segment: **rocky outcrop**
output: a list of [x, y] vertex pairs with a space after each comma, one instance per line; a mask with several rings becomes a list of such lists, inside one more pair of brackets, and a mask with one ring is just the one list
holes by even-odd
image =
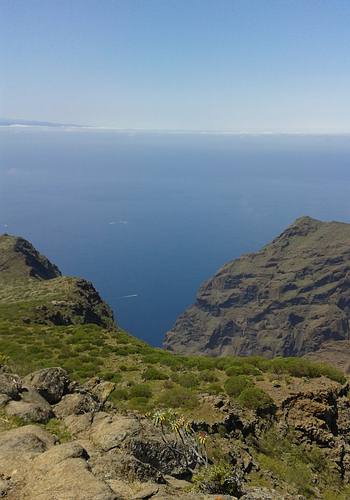
[[108, 328], [115, 327], [112, 310], [101, 298], [99, 294], [91, 283], [83, 279], [62, 276], [60, 270], [45, 257], [41, 254], [25, 239], [4, 234], [0, 236], [0, 304], [19, 303], [27, 303], [26, 311], [27, 315], [21, 319], [26, 324], [36, 323], [43, 324], [64, 325], [93, 323]]
[[198, 353], [216, 355], [262, 355], [266, 357], [280, 356], [301, 356], [318, 350], [329, 341], [349, 341], [350, 335], [349, 321], [350, 309], [350, 224], [334, 222], [323, 222], [307, 217], [298, 219], [273, 241], [256, 253], [245, 255], [227, 264], [216, 273], [214, 277], [201, 286], [194, 304], [178, 318], [172, 330], [165, 335], [164, 348], [175, 352], [189, 354]]
[[[65, 371], [58, 368], [39, 370], [21, 379], [2, 368], [5, 381], [15, 381], [16, 390], [9, 392], [7, 384], [0, 386], [8, 392], [5, 396], [0, 425], [9, 424], [15, 428], [0, 431], [0, 494], [10, 500], [20, 499], [33, 500], [76, 500], [123, 500], [151, 498], [157, 500], [172, 498], [185, 500], [222, 498], [227, 500], [264, 498], [273, 500], [279, 498], [283, 499], [303, 498], [293, 491], [286, 493], [276, 483], [277, 490], [250, 485], [247, 479], [252, 472], [258, 471], [260, 466], [254, 454], [254, 445], [270, 426], [276, 426], [280, 436], [293, 430], [293, 440], [303, 446], [318, 446], [341, 481], [350, 482], [350, 401], [347, 395], [349, 387], [324, 377], [310, 380], [295, 379], [272, 384], [266, 379], [257, 380], [257, 384], [267, 392], [274, 401], [276, 411], [263, 417], [253, 410], [245, 410], [226, 396], [201, 395], [198, 404], [206, 418], [191, 421], [190, 426], [195, 434], [205, 436], [211, 448], [217, 448], [230, 473], [225, 480], [205, 474], [199, 490], [193, 490], [192, 475], [204, 465], [201, 457], [184, 433], [179, 440], [178, 427], [157, 427], [152, 419], [134, 412], [121, 412], [106, 403], [106, 395], [114, 385], [95, 377], [83, 385], [71, 381]], [[234, 495], [217, 494], [225, 481], [233, 485]], [[41, 413], [44, 409], [49, 412], [43, 419]]]
[[51, 405], [59, 402], [64, 394], [66, 393], [69, 385], [69, 379], [66, 371], [59, 367], [55, 368], [51, 368], [39, 370], [27, 376], [23, 379], [24, 383], [37, 390]]
[[[3, 367], [0, 390], [4, 390], [2, 422], [15, 428], [0, 431], [0, 494], [8, 499], [47, 500], [99, 500], [163, 498], [204, 499], [214, 497], [210, 495], [187, 493], [190, 483], [177, 478], [184, 476], [189, 477], [197, 465], [198, 457], [183, 444], [179, 444], [172, 433], [162, 437], [149, 419], [136, 414], [124, 415], [113, 409], [106, 410], [104, 406], [114, 384], [95, 377], [83, 385], [71, 381], [65, 371], [60, 368], [50, 368], [37, 371], [21, 379]], [[53, 418], [57, 429], [64, 429], [65, 439], [69, 442], [60, 442], [59, 437], [35, 424], [47, 424]]]
[[28, 277], [46, 280], [55, 278], [61, 276], [59, 269], [33, 247], [33, 245], [23, 238], [8, 235], [9, 234], [0, 235], [0, 273], [8, 279], [15, 279], [21, 277]]

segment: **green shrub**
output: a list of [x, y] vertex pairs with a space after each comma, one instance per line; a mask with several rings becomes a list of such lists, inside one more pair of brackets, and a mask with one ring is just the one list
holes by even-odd
[[119, 373], [118, 373], [111, 371], [101, 371], [99, 374], [99, 375], [103, 380], [107, 381], [111, 381], [117, 383], [119, 383], [122, 379], [122, 375]]
[[175, 383], [171, 380], [167, 379], [169, 380], [165, 380], [163, 384], [164, 389], [172, 389], [175, 385]]
[[261, 372], [258, 368], [249, 363], [242, 363], [240, 364], [233, 365], [229, 367], [225, 369], [225, 371], [228, 376], [247, 375], [259, 375]]
[[240, 494], [240, 482], [234, 473], [231, 466], [225, 463], [220, 463], [206, 467], [202, 467], [193, 477], [194, 489], [200, 492], [210, 494], [221, 494], [237, 496]]
[[209, 384], [204, 390], [210, 394], [218, 395], [216, 394], [222, 394], [224, 391], [223, 387], [219, 384], [215, 383], [211, 384]]
[[205, 382], [217, 382], [218, 380], [218, 378], [215, 373], [214, 374], [212, 370], [203, 370], [200, 374], [200, 378]]
[[143, 376], [142, 374], [144, 380], [164, 380], [168, 379], [168, 375], [166, 373], [162, 372], [161, 371], [154, 367], [149, 367], [143, 372]]
[[173, 376], [173, 380], [183, 387], [187, 388], [191, 388], [198, 387], [199, 385], [199, 379], [197, 375], [193, 373], [182, 373], [184, 374], [180, 374], [177, 376]]
[[269, 361], [269, 371], [279, 374], [281, 373], [288, 374], [295, 377], [302, 377], [315, 378], [323, 375], [339, 383], [344, 383], [346, 379], [343, 373], [331, 366], [321, 363], [315, 363], [303, 358], [290, 357], [288, 358], [275, 358]]
[[152, 395], [152, 391], [150, 386], [146, 384], [137, 384], [130, 388], [130, 397], [133, 398], [143, 398], [147, 399], [151, 397]]
[[274, 403], [272, 399], [266, 392], [259, 388], [255, 386], [247, 386], [240, 394], [237, 399], [238, 403], [246, 408], [254, 410], [261, 414], [268, 413], [274, 413], [275, 409]]
[[248, 387], [253, 386], [252, 380], [247, 377], [248, 376], [241, 375], [240, 375], [228, 378], [224, 384], [224, 386], [226, 393], [230, 396], [234, 397], [238, 397], [242, 392], [242, 391]]
[[136, 410], [141, 412], [146, 413], [148, 412], [150, 408], [149, 401], [147, 397], [143, 397], [139, 396], [138, 397], [134, 397], [129, 400], [128, 403], [128, 407], [133, 410]]
[[123, 388], [117, 388], [110, 394], [109, 399], [113, 401], [113, 402], [124, 401], [129, 399], [129, 393], [127, 389]]
[[198, 399], [197, 395], [190, 390], [186, 388], [179, 386], [175, 386], [171, 389], [167, 390], [162, 393], [158, 399], [158, 402], [161, 406], [166, 407], [177, 408], [182, 407], [191, 408], [195, 407], [198, 403]]

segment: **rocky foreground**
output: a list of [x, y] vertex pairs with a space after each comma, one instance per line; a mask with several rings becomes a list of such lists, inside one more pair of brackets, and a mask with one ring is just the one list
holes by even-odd
[[[287, 481], [283, 484], [273, 473], [262, 470], [254, 450], [256, 443], [276, 424], [276, 436], [286, 435], [293, 428], [293, 439], [297, 446], [302, 446], [305, 454], [318, 450], [317, 461], [321, 468], [329, 467], [330, 481], [348, 482], [350, 474], [350, 401], [347, 395], [348, 387], [324, 377], [311, 380], [290, 379], [287, 384], [282, 381], [269, 384], [261, 380], [262, 387], [270, 393], [274, 403], [260, 413], [241, 408], [225, 397], [203, 394], [201, 403], [206, 405], [207, 418], [200, 418], [187, 423], [177, 418], [177, 425], [167, 426], [166, 412], [143, 416], [135, 412], [120, 412], [107, 401], [115, 384], [95, 378], [81, 385], [71, 381], [65, 371], [60, 368], [47, 368], [28, 375], [22, 379], [2, 366], [0, 374], [0, 400], [1, 404], [0, 433], [0, 495], [10, 500], [60, 500], [167, 499], [171, 498], [188, 499], [281, 499], [324, 498], [321, 493], [321, 469], [313, 471], [313, 491], [305, 497], [299, 495]], [[213, 447], [228, 460], [223, 473], [214, 475], [207, 454]], [[270, 487], [255, 486], [248, 478], [260, 475]], [[233, 492], [220, 494], [220, 488]]]
[[[350, 330], [349, 325], [350, 303], [350, 224], [334, 222], [322, 222], [306, 216], [298, 219], [273, 241], [264, 247], [259, 252], [245, 255], [227, 264], [199, 289], [195, 303], [178, 318], [173, 328], [165, 337], [164, 348], [178, 353], [220, 355], [261, 355], [269, 358], [277, 356], [300, 356], [313, 353], [322, 350], [322, 359], [336, 363], [340, 358], [342, 368], [347, 370], [350, 362], [345, 360], [350, 353]], [[338, 340], [343, 341], [340, 351], [335, 345]]]

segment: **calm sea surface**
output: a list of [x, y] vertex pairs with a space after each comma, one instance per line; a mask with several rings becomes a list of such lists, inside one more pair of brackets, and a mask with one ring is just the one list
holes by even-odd
[[100, 131], [76, 131], [24, 128], [0, 128], [0, 231], [23, 236], [58, 265], [64, 274], [77, 275], [91, 280], [115, 312], [118, 323], [133, 334], [155, 345], [160, 345], [163, 335], [172, 325], [179, 313], [192, 302], [198, 286], [223, 264], [245, 252], [254, 251], [267, 242], [298, 216], [307, 215], [326, 220], [350, 221], [350, 137], [234, 136], [181, 134], [123, 133]]

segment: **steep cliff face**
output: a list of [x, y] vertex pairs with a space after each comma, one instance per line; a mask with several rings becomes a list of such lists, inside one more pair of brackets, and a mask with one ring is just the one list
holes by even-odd
[[44, 256], [37, 251], [28, 241], [22, 238], [5, 234], [0, 236], [0, 281], [7, 281], [29, 277], [46, 280], [61, 276], [59, 269]]
[[173, 328], [165, 335], [164, 348], [181, 353], [202, 353], [214, 355], [232, 354], [241, 355], [259, 354], [267, 357], [278, 356], [301, 356], [318, 350], [329, 341], [349, 341], [350, 287], [350, 224], [335, 222], [322, 222], [306, 216], [298, 219], [279, 236], [256, 253], [244, 255], [221, 268], [212, 279], [203, 284], [199, 290], [195, 303], [178, 318]]

